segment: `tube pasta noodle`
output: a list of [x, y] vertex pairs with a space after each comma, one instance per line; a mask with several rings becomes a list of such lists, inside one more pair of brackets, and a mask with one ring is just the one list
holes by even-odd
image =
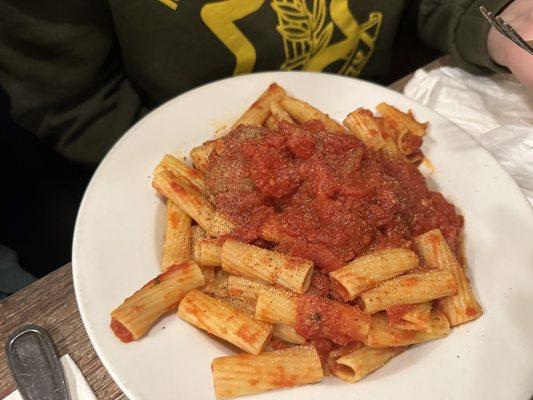
[[[255, 318], [266, 322], [297, 327], [298, 319], [315, 321], [314, 328], [309, 338], [326, 338], [334, 340], [330, 335], [331, 324], [329, 320], [334, 317], [338, 322], [336, 339], [344, 341], [362, 340], [369, 331], [370, 323], [370, 317], [364, 313], [356, 306], [351, 306], [315, 296], [305, 294], [301, 295], [291, 293], [287, 291], [273, 288], [262, 288], [259, 292], [256, 304]], [[309, 304], [311, 306], [300, 308], [298, 304]]]
[[163, 246], [162, 265], [163, 272], [172, 266], [189, 260], [191, 251], [190, 247], [191, 235], [191, 218], [185, 213], [174, 203], [170, 200], [167, 200], [167, 218], [165, 238]]
[[128, 298], [118, 307], [111, 312], [111, 327], [117, 337], [124, 342], [136, 340], [143, 336], [162, 315], [176, 308], [178, 304], [187, 292], [204, 285], [204, 280], [201, 270], [195, 262], [186, 262], [169, 268], [164, 272], [150, 281]]
[[202, 227], [198, 225], [193, 225], [195, 226], [191, 226], [191, 246], [192, 250], [194, 247], [194, 243], [195, 243], [201, 239], [210, 238], [210, 237], [207, 233]]
[[225, 241], [222, 247], [221, 260], [222, 268], [230, 273], [242, 275], [251, 278], [259, 279], [266, 282], [279, 285], [299, 293], [304, 293], [309, 286], [314, 267], [311, 261], [296, 257], [292, 257], [282, 253], [263, 249], [259, 247], [229, 239]]
[[293, 119], [292, 119], [287, 111], [286, 112], [278, 101], [273, 101], [270, 105], [270, 110], [272, 114], [272, 118], [273, 117], [278, 121], [284, 121], [290, 123], [294, 123]]
[[361, 292], [369, 289], [378, 285], [384, 281], [402, 274], [418, 265], [418, 258], [412, 250], [403, 249], [390, 249], [374, 252], [356, 259], [347, 264], [342, 268], [330, 273], [330, 277], [339, 283], [342, 287], [341, 294], [346, 301], [352, 300]]
[[409, 330], [425, 330], [429, 329], [431, 318], [432, 302], [428, 301], [428, 302], [421, 303], [413, 305], [412, 309], [405, 313], [399, 321], [389, 321], [389, 324], [393, 327], [400, 329]]
[[403, 141], [399, 141], [395, 127], [382, 118], [376, 116], [369, 110], [359, 108], [348, 115], [343, 122], [349, 132], [353, 134], [369, 147], [375, 150], [381, 150], [393, 157], [405, 159], [405, 154], [410, 154], [410, 152], [403, 153], [397, 143], [403, 145]]
[[205, 230], [209, 232], [210, 222], [215, 211], [214, 207], [207, 201], [202, 194], [188, 184], [182, 179], [173, 175], [169, 172], [165, 170], [155, 175], [152, 184], [155, 189], [167, 198], [171, 199], [175, 203], [201, 226]]
[[[413, 238], [413, 232], [434, 224], [436, 214], [448, 204], [434, 202], [410, 165], [425, 160], [420, 148], [428, 125], [384, 102], [376, 106], [377, 114], [359, 107], [347, 115], [342, 125], [304, 101], [287, 95], [279, 85], [273, 84], [235, 121], [228, 136], [206, 142], [190, 151], [194, 169], [167, 153], [155, 168], [152, 186], [167, 199], [167, 223], [161, 264], [164, 272], [138, 290], [111, 313], [111, 329], [120, 340], [127, 342], [141, 338], [160, 317], [172, 310], [183, 320], [238, 347], [247, 353], [213, 359], [212, 368], [216, 398], [221, 399], [321, 381], [324, 374], [336, 376], [348, 382], [357, 382], [414, 344], [445, 337], [454, 326], [481, 316], [482, 312], [463, 269], [438, 228]], [[461, 229], [461, 217], [437, 224], [443, 229]], [[393, 218], [383, 231], [380, 219], [390, 211]], [[407, 220], [394, 207], [404, 201], [407, 212]], [[350, 254], [358, 257], [348, 262]]]
[[221, 253], [222, 245], [217, 239], [205, 238], [199, 238], [193, 242], [193, 259], [198, 263], [203, 266], [221, 266]]
[[283, 324], [273, 324], [273, 337], [288, 343], [297, 344], [306, 344], [306, 339], [302, 336], [296, 332], [295, 328], [291, 326]]
[[385, 313], [381, 312], [372, 316], [372, 318], [369, 332], [364, 341], [366, 346], [379, 348], [384, 347], [388, 347], [405, 346], [437, 339], [447, 336], [450, 332], [450, 325], [446, 317], [441, 313], [436, 313], [432, 314], [428, 330], [423, 331], [403, 330], [394, 328], [389, 325], [387, 317]]
[[260, 291], [264, 288], [269, 286], [259, 281], [236, 275], [229, 275], [227, 284], [228, 286], [228, 295], [231, 297], [241, 298], [253, 301], [254, 302], [256, 301]]
[[[254, 318], [255, 308], [255, 302], [245, 299], [228, 297], [223, 297], [218, 299], [228, 304], [232, 307], [242, 312], [252, 318]], [[265, 347], [264, 351], [267, 348]], [[272, 335], [274, 335], [274, 331], [273, 333]]]
[[196, 169], [188, 166], [184, 163], [180, 161], [176, 158], [172, 156], [167, 154], [163, 158], [156, 168], [154, 170], [154, 175], [166, 170], [178, 177], [185, 179], [189, 185], [198, 190], [205, 193], [205, 184], [203, 174]]
[[273, 115], [270, 115], [267, 119], [265, 123], [265, 124], [268, 128], [273, 130], [277, 129], [279, 121], [280, 120], [276, 119]]
[[290, 116], [293, 119], [300, 123], [303, 123], [315, 119], [320, 120], [324, 125], [328, 131], [340, 133], [344, 133], [345, 129], [338, 123], [325, 114], [321, 112], [307, 103], [289, 96], [286, 96], [281, 99], [280, 103], [283, 108]]
[[383, 151], [390, 155], [394, 157], [403, 158], [404, 156], [400, 151], [397, 146], [396, 140], [392, 137], [388, 135], [384, 135], [384, 142]]
[[217, 268], [215, 273], [214, 288], [215, 286], [214, 297], [221, 298], [225, 298], [229, 297], [228, 292], [228, 278], [229, 274], [221, 269]]
[[216, 276], [216, 272], [215, 267], [207, 266], [203, 266], [199, 265], [200, 268], [204, 276], [205, 285], [201, 288], [202, 293], [203, 292], [209, 294], [214, 294], [216, 289], [216, 284], [215, 280]]
[[419, 328], [416, 330], [423, 330], [428, 328], [430, 323], [431, 314], [432, 308], [432, 302], [428, 301], [423, 303], [416, 304], [411, 311], [407, 312], [402, 318], [404, 320], [413, 324]]
[[204, 174], [207, 169], [209, 157], [211, 153], [215, 148], [216, 144], [216, 140], [212, 140], [204, 143], [200, 146], [194, 148], [190, 151], [190, 155], [194, 165], [196, 169]]
[[427, 129], [427, 123], [420, 123], [416, 121], [413, 117], [411, 113], [404, 113], [392, 106], [386, 103], [381, 103], [376, 106], [376, 110], [386, 119], [388, 120], [396, 126], [400, 132], [405, 131], [417, 136], [425, 136]]
[[323, 379], [323, 372], [319, 356], [314, 346], [301, 346], [272, 352], [267, 352], [256, 356], [245, 354], [216, 358], [213, 362], [212, 367], [216, 399], [228, 399], [238, 396], [252, 394], [274, 389], [283, 388], [318, 382]]
[[440, 230], [436, 229], [428, 232], [416, 238], [415, 241], [424, 260], [430, 267], [445, 270], [451, 271], [453, 274], [457, 283], [457, 294], [441, 300], [440, 304], [450, 323], [452, 327], [480, 317], [483, 312], [481, 307], [477, 301], [465, 273], [465, 271], [459, 264], [453, 253], [446, 242]]
[[272, 326], [263, 322], [257, 321], [240, 311], [221, 301], [211, 297], [197, 290], [193, 290], [186, 295], [181, 302], [178, 309], [178, 316], [182, 319], [210, 333], [223, 339], [252, 354], [259, 354], [269, 340], [272, 333]]
[[378, 369], [395, 356], [406, 350], [406, 347], [371, 348], [371, 347], [364, 346], [354, 351], [340, 357], [332, 364], [332, 372], [338, 377], [348, 382], [353, 383], [360, 380], [372, 372]]
[[407, 274], [390, 280], [376, 287], [365, 292], [361, 293], [360, 297], [364, 305], [364, 311], [372, 314], [396, 305], [403, 304], [414, 304], [453, 295], [457, 293], [457, 286], [452, 272], [445, 270], [435, 270], [433, 271]]
[[191, 226], [191, 244], [190, 242], [191, 254], [192, 258], [198, 263], [197, 256], [197, 251], [196, 247], [198, 243], [204, 239], [209, 239], [211, 238], [203, 228], [199, 225], [193, 225], [195, 226]]
[[160, 171], [154, 178], [152, 184], [155, 189], [163, 195], [171, 200], [175, 203], [186, 213], [192, 218], [205, 230], [214, 236], [217, 236], [223, 233], [229, 233], [231, 230], [230, 222], [226, 226], [227, 232], [220, 232], [218, 220], [213, 229], [212, 223], [217, 217], [214, 206], [198, 191], [189, 185], [183, 180], [173, 175], [167, 171]]
[[358, 108], [347, 116], [343, 122], [349, 132], [359, 138], [367, 147], [378, 150], [385, 146], [384, 134], [380, 125], [371, 111], [362, 108]]
[[267, 119], [270, 113], [270, 106], [272, 102], [278, 101], [285, 96], [285, 90], [276, 84], [271, 84], [267, 90], [260, 96], [238, 120], [233, 124], [232, 129], [240, 125], [252, 125], [261, 126]]
[[233, 231], [234, 227], [232, 223], [221, 213], [217, 209], [213, 214], [209, 223], [209, 227], [208, 231], [210, 235], [217, 237], [229, 234]]
[[192, 259], [199, 264], [200, 269], [201, 269], [204, 276], [205, 284], [201, 290], [205, 293], [214, 294], [216, 289], [216, 270], [214, 266], [204, 265], [201, 264], [195, 254], [195, 246], [200, 240], [205, 239], [209, 240], [209, 236], [199, 225], [195, 225], [191, 227], [191, 239], [190, 248], [191, 246]]
[[273, 288], [262, 288], [258, 294], [255, 312], [255, 318], [262, 321], [279, 324], [283, 324], [291, 326], [295, 326], [297, 317], [297, 305], [295, 295], [287, 291]]

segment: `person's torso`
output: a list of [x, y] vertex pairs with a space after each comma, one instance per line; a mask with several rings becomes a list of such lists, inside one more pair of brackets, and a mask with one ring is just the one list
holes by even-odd
[[299, 70], [328, 72], [374, 80], [382, 80], [388, 69], [393, 41], [405, 3], [401, 0], [231, 0], [219, 1], [185, 0], [109, 0], [127, 74], [152, 100], [159, 102], [205, 82], [238, 74], [270, 70]]

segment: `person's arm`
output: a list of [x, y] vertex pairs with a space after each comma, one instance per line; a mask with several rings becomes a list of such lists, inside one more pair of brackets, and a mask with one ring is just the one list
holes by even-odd
[[475, 73], [485, 73], [493, 71], [505, 71], [505, 68], [498, 64], [490, 57], [487, 47], [487, 37], [490, 27], [479, 11], [479, 6], [484, 5], [493, 12], [498, 12], [509, 4], [512, 0], [420, 0], [418, 16], [418, 28], [421, 38], [431, 46], [436, 47], [450, 54], [461, 67]]
[[123, 70], [113, 28], [112, 17], [106, 3], [102, 0], [37, 1], [4, 0], [0, 4], [0, 85], [11, 100], [11, 116], [16, 123], [47, 141], [67, 158], [88, 165], [95, 165], [113, 144], [138, 117], [141, 109], [141, 100], [138, 93], [127, 79]]

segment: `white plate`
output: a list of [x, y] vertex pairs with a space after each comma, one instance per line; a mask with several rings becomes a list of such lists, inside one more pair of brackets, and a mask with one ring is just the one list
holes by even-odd
[[347, 384], [337, 379], [327, 378], [318, 384], [261, 394], [256, 399], [409, 399], [528, 399], [533, 393], [533, 217], [531, 208], [515, 183], [491, 156], [466, 134], [439, 115], [388, 89], [358, 80], [324, 74], [275, 72], [243, 76], [215, 82], [186, 93], [159, 107], [128, 131], [109, 153], [92, 178], [81, 205], [75, 230], [73, 250], [73, 274], [77, 299], [83, 322], [94, 347], [111, 376], [130, 399], [214, 399], [210, 365], [213, 358], [231, 353], [230, 349], [172, 315], [158, 322], [144, 339], [134, 343], [122, 344], [109, 329], [109, 313], [135, 290], [158, 273], [164, 227], [164, 204], [151, 187], [152, 170], [165, 153], [185, 154], [193, 147], [213, 137], [214, 131], [234, 120], [272, 82], [278, 82], [290, 93], [309, 102], [339, 120], [358, 106], [372, 108], [383, 100], [405, 110], [411, 107], [419, 120], [430, 122], [429, 137], [425, 138], [424, 150], [437, 169], [432, 178], [443, 193], [456, 204], [465, 217], [466, 252], [473, 286], [486, 313], [481, 319], [453, 330], [448, 338], [417, 346], [396, 358], [383, 368], [356, 384]]

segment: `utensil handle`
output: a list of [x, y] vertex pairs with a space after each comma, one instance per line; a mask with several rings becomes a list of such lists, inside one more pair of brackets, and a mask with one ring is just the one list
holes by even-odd
[[70, 400], [70, 397], [61, 365], [51, 337], [43, 328], [35, 325], [28, 325], [17, 331], [9, 338], [6, 344], [6, 356], [13, 375], [17, 384], [21, 397], [25, 400], [38, 400], [42, 399], [53, 400]]

